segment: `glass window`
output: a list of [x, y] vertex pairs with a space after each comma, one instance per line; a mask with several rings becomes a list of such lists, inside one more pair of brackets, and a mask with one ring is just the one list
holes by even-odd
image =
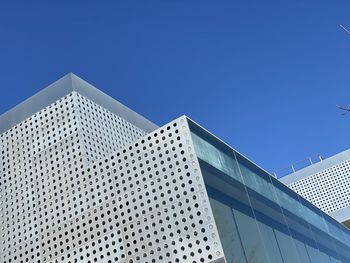
[[309, 255], [312, 263], [323, 263], [322, 260], [322, 256], [321, 256], [319, 251], [318, 248], [316, 248], [307, 244], [306, 243], [306, 248]]
[[259, 231], [257, 224], [255, 220], [252, 216], [235, 209], [233, 209], [233, 213], [236, 220], [238, 230], [240, 234], [248, 263], [263, 263], [270, 262], [266, 253]]
[[227, 263], [236, 263], [240, 262], [244, 263], [247, 262], [244, 253], [243, 249], [233, 216], [231, 208], [228, 206], [211, 198], [210, 197], [210, 202], [221, 241], [224, 251]]
[[311, 263], [309, 256], [307, 252], [305, 244], [298, 240], [299, 239], [294, 239], [294, 242], [296, 246], [301, 262], [306, 263]]
[[282, 257], [275, 235], [274, 230], [269, 226], [257, 220], [259, 229], [260, 229], [261, 235], [264, 241], [265, 247], [269, 256], [270, 260], [271, 263], [284, 263]]
[[340, 229], [338, 225], [335, 224], [339, 224], [338, 223], [334, 221], [334, 220], [327, 216], [325, 216], [325, 222], [327, 226], [328, 230], [328, 233], [339, 241], [345, 244], [350, 244], [350, 240], [346, 240], [346, 236], [349, 237], [349, 236], [345, 234], [341, 228]]
[[340, 260], [333, 257], [330, 257], [332, 263], [342, 263]]
[[[201, 162], [201, 167], [209, 195], [217, 201], [211, 201], [213, 209], [226, 254], [228, 255], [228, 262], [233, 261], [253, 263], [299, 263], [350, 263], [350, 231], [340, 225], [265, 171], [194, 123], [189, 121], [191, 132], [196, 153]], [[232, 208], [232, 213], [227, 212]]]
[[217, 169], [232, 177], [242, 183], [242, 181], [237, 164], [233, 156], [230, 156], [225, 153], [195, 134], [191, 133], [194, 145], [195, 150], [198, 157], [199, 158], [204, 161], [211, 165]]
[[325, 253], [325, 252], [321, 251], [320, 250], [321, 260], [320, 262], [325, 263], [331, 263], [329, 256]]
[[275, 198], [273, 194], [272, 188], [272, 184], [270, 182], [269, 175], [245, 158], [240, 155], [241, 154], [235, 153], [236, 158], [241, 172], [242, 178], [246, 186], [247, 187], [253, 190], [262, 195], [273, 202], [275, 202]]
[[276, 229], [274, 230], [276, 237], [277, 241], [279, 245], [282, 255], [284, 263], [292, 263], [301, 262], [299, 257], [298, 252], [292, 238], [288, 235]]

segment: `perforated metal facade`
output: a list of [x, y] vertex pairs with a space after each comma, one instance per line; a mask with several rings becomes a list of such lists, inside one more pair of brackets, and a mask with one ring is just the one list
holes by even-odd
[[331, 213], [339, 209], [346, 207], [350, 205], [350, 161], [347, 161], [312, 175], [302, 180], [296, 182], [289, 185], [290, 188], [303, 196], [312, 203], [327, 213]]
[[[105, 181], [93, 181], [90, 175], [90, 181], [82, 175], [93, 160], [101, 158], [143, 136], [145, 132], [115, 115], [107, 111], [75, 92], [71, 92], [63, 98], [10, 129], [1, 135], [2, 170], [0, 194], [1, 254], [4, 262], [33, 262], [46, 261], [56, 255], [48, 251], [53, 251], [53, 247], [49, 246], [51, 241], [52, 246], [57, 246], [58, 239], [45, 242], [43, 239], [48, 231], [55, 229], [70, 220], [82, 215], [103, 202], [107, 201], [107, 197], [97, 198], [106, 190]], [[122, 139], [113, 139], [109, 136]], [[63, 247], [62, 243], [59, 249]]]
[[223, 259], [223, 252], [191, 139], [186, 119], [181, 118], [158, 130], [145, 136], [146, 131], [111, 112], [75, 91], [72, 92], [1, 134], [0, 221], [1, 232], [0, 241], [0, 263], [21, 262], [156, 262], [214, 262], [218, 259]]
[[340, 222], [344, 222], [350, 219], [350, 150], [348, 150], [324, 160], [321, 162], [310, 166], [306, 168], [284, 177], [280, 179], [293, 190], [302, 196], [323, 211], [329, 214]]
[[[64, 88], [64, 92], [54, 91], [53, 86], [16, 108], [14, 113], [10, 112], [0, 117], [1, 130], [0, 225], [0, 263], [28, 262], [33, 263], [91, 263], [95, 262], [142, 263], [343, 263], [350, 262], [350, 236], [349, 231], [327, 216], [233, 149], [184, 116], [177, 119], [160, 128], [118, 103], [113, 101], [73, 75], [69, 76], [52, 85], [56, 88]], [[29, 102], [39, 102], [43, 109], [36, 111]]]

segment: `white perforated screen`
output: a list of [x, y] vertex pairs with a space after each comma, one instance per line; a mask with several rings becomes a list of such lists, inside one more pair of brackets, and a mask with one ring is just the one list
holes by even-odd
[[313, 204], [322, 210], [327, 213], [331, 213], [340, 209], [350, 206], [350, 160], [338, 164], [306, 177], [290, 184], [289, 187], [298, 193]]
[[0, 220], [1, 233], [0, 240], [0, 263], [27, 262], [65, 262], [69, 263], [78, 262], [84, 263], [99, 262], [143, 263], [160, 262], [189, 262], [194, 263], [211, 262], [224, 257], [206, 192], [202, 176], [194, 150], [186, 118], [181, 118], [145, 136], [145, 132], [80, 95], [76, 92], [72, 92], [60, 100], [32, 116], [1, 135]]

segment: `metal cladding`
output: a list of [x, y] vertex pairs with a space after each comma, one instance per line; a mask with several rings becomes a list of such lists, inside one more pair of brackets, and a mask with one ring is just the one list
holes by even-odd
[[[0, 263], [27, 262], [65, 262], [69, 263], [114, 262], [128, 263], [175, 262], [225, 262], [224, 256], [208, 197], [193, 145], [186, 117], [182, 117], [150, 133], [141, 125], [145, 120], [136, 120], [132, 123], [101, 106], [74, 90], [25, 119], [13, 121], [14, 125], [1, 134], [0, 220]], [[25, 109], [31, 103], [26, 101]], [[7, 115], [14, 119], [10, 111]]]
[[0, 149], [1, 153], [0, 200], [0, 263], [191, 263], [350, 263], [350, 231], [299, 196], [264, 170], [187, 117], [183, 116], [159, 128], [151, 122], [96, 89], [76, 76], [69, 74], [0, 117]]
[[313, 164], [281, 178], [280, 181], [302, 196], [310, 202], [340, 222], [345, 222], [349, 227], [350, 217], [350, 197], [349, 193], [350, 183], [350, 150], [346, 150], [321, 161]]

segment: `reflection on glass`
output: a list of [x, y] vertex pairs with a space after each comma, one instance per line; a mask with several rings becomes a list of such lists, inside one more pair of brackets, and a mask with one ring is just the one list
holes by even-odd
[[276, 239], [275, 234], [273, 229], [267, 225], [259, 221], [258, 222], [258, 226], [260, 230], [265, 246], [266, 249], [269, 256], [270, 260], [271, 263], [284, 263], [282, 257], [278, 244]]
[[[228, 263], [350, 263], [350, 231], [346, 229], [292, 191], [276, 179], [234, 150], [191, 123], [191, 133], [197, 157], [203, 162], [202, 173], [209, 176], [216, 172], [218, 180], [211, 176], [212, 181], [206, 181], [211, 204]], [[220, 180], [227, 175], [227, 180]], [[222, 188], [223, 183], [228, 184]], [[211, 193], [210, 189], [215, 189]]]
[[262, 240], [260, 236], [259, 230], [255, 221], [252, 217], [238, 210], [233, 209], [233, 212], [242, 241], [246, 256], [249, 263], [264, 263], [269, 262], [263, 244]]
[[301, 262], [297, 251], [292, 239], [291, 236], [287, 235], [284, 233], [276, 229], [274, 230], [276, 235], [277, 241], [279, 245], [282, 255], [284, 263], [292, 263]]
[[230, 156], [215, 147], [200, 137], [193, 133], [192, 132], [192, 137], [196, 153], [199, 158], [221, 171], [232, 177], [240, 182], [241, 182], [241, 177], [240, 177], [236, 161]]
[[307, 251], [310, 256], [311, 260], [312, 263], [323, 263], [322, 260], [322, 256], [319, 250], [317, 250], [319, 249], [309, 245], [306, 245], [306, 247]]
[[331, 263], [330, 258], [327, 254], [322, 251], [320, 251], [321, 259], [321, 261], [319, 262], [326, 263]]
[[260, 168], [254, 167], [251, 162], [246, 159], [239, 154], [235, 154], [240, 170], [244, 184], [249, 188], [261, 194], [266, 198], [267, 198], [273, 202], [275, 202], [275, 198], [272, 190], [272, 186], [269, 180], [269, 175], [265, 175], [264, 178], [262, 176], [258, 176], [258, 172], [263, 172]]
[[294, 242], [296, 246], [301, 262], [306, 263], [311, 263], [309, 256], [307, 252], [305, 244], [300, 241], [296, 239], [294, 239]]
[[236, 226], [231, 209], [230, 207], [211, 198], [210, 197], [210, 202], [218, 229], [219, 234], [223, 247], [227, 263], [247, 263]]

